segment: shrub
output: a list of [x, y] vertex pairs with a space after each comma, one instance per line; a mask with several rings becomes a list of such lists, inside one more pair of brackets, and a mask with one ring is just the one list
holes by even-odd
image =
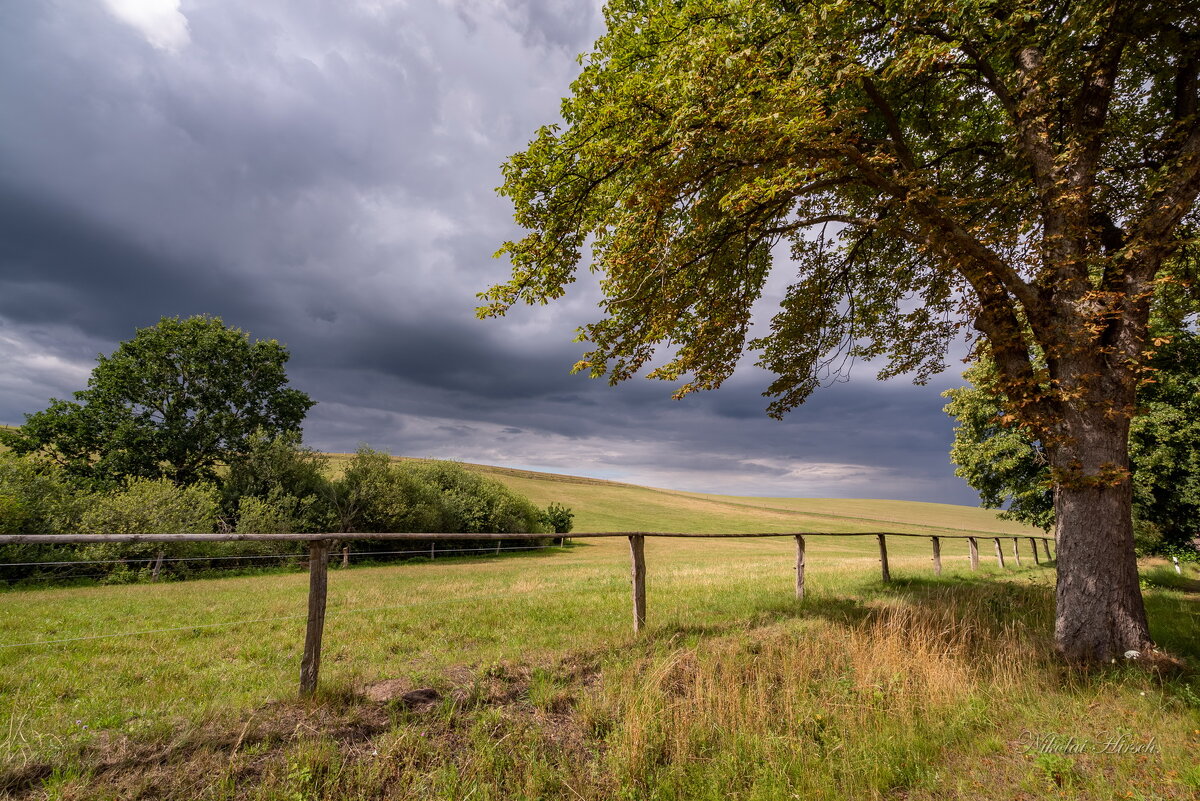
[[266, 497], [246, 496], [241, 499], [238, 507], [236, 531], [241, 534], [259, 533], [268, 534], [277, 534], [298, 532], [303, 530], [303, 521], [306, 511], [305, 504], [295, 496], [272, 493]]
[[569, 533], [573, 527], [573, 512], [568, 508], [557, 503], [551, 503], [541, 515], [543, 522], [550, 527], [554, 533], [561, 534]]
[[[238, 532], [269, 532], [284, 525], [288, 531], [305, 532], [325, 531], [334, 525], [327, 500], [329, 480], [325, 476], [328, 460], [325, 455], [301, 446], [299, 433], [289, 433], [274, 438], [260, 430], [251, 438], [249, 452], [229, 465], [227, 474], [222, 483], [222, 508], [226, 516], [235, 520], [234, 526]], [[250, 520], [243, 519], [246, 514], [252, 515]]]
[[542, 511], [526, 498], [514, 492], [498, 482], [476, 474], [453, 462], [436, 461], [407, 463], [401, 466], [401, 471], [434, 488], [441, 496], [444, 516], [441, 531], [471, 533], [552, 533], [551, 527], [544, 522]]
[[5, 452], [0, 454], [0, 529], [3, 533], [44, 534], [69, 532], [75, 528], [88, 501], [88, 494], [75, 486], [59, 466], [34, 456]]
[[445, 514], [441, 500], [432, 487], [392, 463], [388, 454], [361, 447], [341, 477], [330, 482], [327, 496], [336, 518], [338, 530], [346, 532], [391, 532], [444, 531]]
[[[131, 479], [119, 491], [98, 496], [82, 516], [79, 527], [81, 534], [150, 534], [205, 533], [214, 531], [219, 511], [219, 496], [215, 486], [205, 483], [182, 487], [163, 479]], [[221, 550], [218, 543], [130, 543], [111, 544], [103, 543], [84, 548], [89, 559], [152, 557], [159, 552], [172, 556], [205, 556]]]
[[[73, 532], [91, 496], [74, 486], [59, 466], [33, 456], [20, 456], [14, 453], [0, 453], [0, 533], [41, 535]], [[30, 544], [0, 546], [0, 563], [21, 563], [67, 561], [75, 558], [77, 546]], [[36, 573], [47, 573], [45, 566], [0, 568], [0, 580], [7, 581], [23, 580]]]

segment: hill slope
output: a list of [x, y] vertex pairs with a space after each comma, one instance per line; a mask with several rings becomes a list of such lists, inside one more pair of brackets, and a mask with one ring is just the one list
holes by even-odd
[[[575, 531], [666, 531], [703, 533], [794, 532], [854, 532], [882, 530], [919, 533], [946, 533], [1043, 534], [1040, 530], [997, 518], [996, 511], [954, 505], [893, 500], [741, 497], [666, 490], [599, 479], [466, 463], [463, 466], [495, 479], [526, 496], [541, 507], [555, 501], [571, 508], [575, 515]], [[345, 454], [329, 454], [335, 466], [351, 457]]]

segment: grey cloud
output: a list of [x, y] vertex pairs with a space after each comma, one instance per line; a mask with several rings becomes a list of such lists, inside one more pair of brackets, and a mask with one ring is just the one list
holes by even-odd
[[9, 422], [80, 385], [95, 356], [163, 315], [214, 314], [259, 336], [278, 338], [291, 348], [293, 382], [319, 400], [305, 432], [314, 446], [346, 452], [363, 441], [398, 452], [537, 467], [707, 490], [847, 493], [971, 502], [945, 460], [951, 431], [935, 389], [875, 385], [868, 377], [824, 390], [780, 424], [764, 417], [766, 375], [748, 368], [718, 392], [671, 402], [667, 385], [639, 380], [616, 388], [568, 372], [586, 347], [571, 341], [576, 327], [596, 319], [597, 280], [585, 272], [564, 300], [547, 308], [514, 309], [505, 320], [475, 320], [475, 293], [505, 276], [506, 266], [489, 255], [515, 232], [506, 202], [495, 195], [500, 163], [557, 114], [559, 98], [578, 69], [574, 59], [601, 32], [598, 2], [467, 0], [454, 4], [186, 3], [187, 41], [165, 48], [93, 2], [7, 4], [0, 14], [0, 244], [0, 421]]

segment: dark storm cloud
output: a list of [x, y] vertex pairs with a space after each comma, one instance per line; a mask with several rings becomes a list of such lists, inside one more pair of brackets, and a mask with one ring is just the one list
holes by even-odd
[[495, 195], [500, 164], [557, 114], [559, 99], [578, 69], [574, 59], [602, 31], [597, 3], [556, 0], [365, 3], [68, 0], [57, 4], [5, 4], [0, 15], [0, 365], [0, 421], [8, 422], [82, 386], [94, 357], [164, 315], [208, 314], [290, 346], [292, 380], [319, 401], [305, 430], [312, 445], [346, 451], [363, 441], [398, 452], [593, 474], [655, 485], [741, 493], [904, 497], [970, 502], [946, 461], [950, 430], [935, 389], [873, 384], [866, 368], [855, 383], [827, 388], [781, 423], [764, 418], [766, 375], [746, 369], [719, 392], [672, 402], [666, 384], [640, 381], [614, 388], [568, 371], [586, 348], [570, 341], [577, 327], [595, 319], [596, 281], [585, 272], [567, 297], [552, 307], [515, 310], [504, 320], [475, 320], [475, 293], [505, 276], [505, 265], [489, 256], [514, 231], [507, 202]]

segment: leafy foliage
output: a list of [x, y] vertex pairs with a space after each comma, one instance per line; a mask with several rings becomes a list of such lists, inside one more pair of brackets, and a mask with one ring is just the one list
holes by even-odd
[[[334, 510], [340, 531], [378, 532], [549, 533], [549, 527], [542, 522], [540, 510], [527, 499], [513, 492], [498, 482], [479, 476], [452, 462], [412, 462], [396, 464], [385, 454], [363, 446], [341, 476], [330, 482], [327, 496]], [[447, 549], [466, 549], [478, 544], [469, 541], [444, 544]], [[416, 550], [421, 545], [409, 543]]]
[[441, 530], [468, 533], [549, 533], [549, 529], [543, 521], [541, 511], [532, 502], [496, 481], [471, 472], [453, 462], [438, 461], [434, 462], [413, 462], [401, 466], [400, 471], [437, 490], [442, 511]]
[[74, 527], [78, 522], [86, 503], [60, 467], [44, 460], [20, 456], [10, 452], [2, 452], [0, 456], [0, 533], [9, 534], [25, 533], [47, 534]]
[[1200, 535], [1200, 335], [1181, 331], [1155, 354], [1153, 379], [1139, 387], [1140, 414], [1133, 420], [1130, 437], [1130, 456], [1135, 468], [1133, 483], [1135, 515], [1159, 527], [1166, 544], [1180, 544]]
[[249, 450], [254, 433], [264, 431], [275, 435], [297, 431], [313, 401], [304, 392], [288, 387], [284, 367], [289, 353], [276, 340], [253, 340], [239, 329], [226, 327], [219, 318], [200, 316], [186, 319], [162, 318], [156, 326], [140, 329], [132, 339], [122, 343], [110, 357], [100, 356], [85, 389], [76, 393], [73, 401], [52, 399], [49, 408], [28, 416], [18, 432], [0, 432], [0, 439], [18, 453], [42, 452], [74, 475], [109, 481], [134, 477], [165, 478], [182, 485], [215, 478], [217, 464], [233, 462]]
[[[221, 489], [208, 481], [181, 486], [165, 479], [134, 478], [103, 486], [71, 476], [62, 465], [34, 456], [0, 452], [0, 533], [41, 534], [66, 533], [103, 534], [198, 533], [233, 530], [239, 533], [343, 532], [553, 533], [552, 525], [532, 502], [501, 484], [449, 462], [394, 462], [388, 455], [363, 446], [340, 476], [330, 477], [326, 456], [301, 447], [295, 435], [269, 438], [261, 432], [252, 437], [248, 455], [232, 465]], [[187, 557], [187, 561], [168, 562], [164, 570], [175, 576], [221, 567], [269, 566], [263, 557], [278, 556], [284, 561], [302, 549], [302, 543], [238, 542], [107, 544], [53, 546], [39, 543], [0, 546], [0, 561], [19, 563], [88, 560], [113, 560], [87, 569], [85, 575], [106, 574], [108, 581], [131, 581], [150, 576], [150, 564], [160, 552], [169, 557]], [[0, 569], [0, 581], [69, 578], [78, 574], [69, 567], [18, 567]], [[496, 539], [455, 541], [439, 544], [438, 551], [491, 552]], [[358, 540], [353, 550], [395, 552], [396, 542]], [[423, 552], [429, 542], [407, 542], [402, 550]], [[550, 505], [569, 517], [571, 513], [559, 504]], [[141, 560], [127, 566], [123, 560]]]
[[237, 519], [236, 530], [246, 533], [321, 532], [333, 527], [333, 512], [327, 501], [329, 480], [326, 475], [329, 461], [325, 455], [303, 446], [298, 432], [289, 432], [273, 437], [261, 430], [249, 437], [247, 453], [231, 463], [221, 483], [223, 511], [226, 517]]
[[397, 532], [444, 531], [441, 525], [444, 515], [436, 489], [393, 464], [388, 454], [362, 446], [341, 476], [329, 482], [326, 497], [334, 510], [339, 532]]
[[986, 361], [969, 369], [964, 376], [970, 384], [945, 392], [950, 399], [944, 410], [959, 421], [950, 453], [952, 462], [957, 466], [955, 473], [977, 491], [985, 508], [1004, 509], [1000, 516], [1049, 530], [1054, 524], [1053, 492], [1048, 460], [1041, 444], [1013, 422], [1011, 415], [1005, 416], [1002, 399], [986, 388], [994, 385], [994, 377], [987, 375], [995, 366]]
[[[767, 334], [751, 342], [777, 377], [769, 388], [772, 414], [785, 413], [856, 357], [887, 357], [886, 376], [912, 372], [919, 381], [944, 368], [945, 345], [959, 329], [959, 311], [986, 337], [1020, 414], [1033, 418], [1077, 390], [1047, 381], [1028, 361], [1027, 335], [1043, 342], [1053, 361], [1069, 354], [1073, 343], [1135, 321], [1136, 297], [1121, 295], [1123, 268], [1135, 284], [1152, 278], [1196, 196], [1200, 123], [1195, 113], [1196, 18], [1174, 3], [1072, 3], [1068, 10], [1043, 2], [735, 2], [615, 0], [606, 6], [607, 33], [596, 44], [562, 109], [565, 127], [547, 126], [505, 165], [503, 187], [528, 235], [501, 248], [512, 260], [512, 279], [485, 292], [481, 315], [501, 314], [516, 301], [544, 303], [562, 296], [587, 245], [602, 278], [604, 319], [580, 331], [594, 347], [575, 367], [617, 382], [644, 368], [659, 345], [672, 348], [672, 357], [648, 375], [667, 380], [686, 379], [676, 394], [717, 387], [732, 372], [747, 343], [752, 307], [762, 294], [777, 242], [788, 243], [796, 275]], [[1145, 267], [1121, 260], [1135, 254], [1149, 259]]]
[[[78, 530], [82, 534], [210, 533], [215, 529], [219, 507], [219, 494], [212, 484], [197, 484], [181, 487], [165, 479], [133, 478], [117, 491], [97, 494], [81, 518]], [[83, 548], [86, 557], [95, 559], [149, 557], [161, 551], [173, 556], [198, 554], [211, 546], [195, 543], [175, 543], [113, 544], [103, 543]]]

